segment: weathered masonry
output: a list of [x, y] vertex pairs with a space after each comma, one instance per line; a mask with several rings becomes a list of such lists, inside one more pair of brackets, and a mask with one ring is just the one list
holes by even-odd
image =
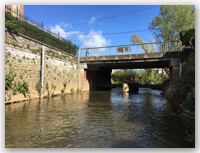
[[[40, 86], [41, 76], [41, 60], [42, 54], [40, 53], [44, 47], [44, 58], [43, 92], [42, 96], [48, 96], [64, 93], [69, 93], [77, 91], [78, 87], [77, 69], [77, 58], [60, 50], [20, 34], [16, 34], [9, 32], [6, 28], [5, 33], [5, 76], [8, 78], [13, 78], [13, 80], [5, 82], [8, 88], [5, 92], [5, 103], [10, 102], [26, 100], [31, 99], [38, 98], [41, 96], [37, 90]], [[25, 89], [28, 83], [28, 92], [26, 92], [17, 88], [20, 86]]]

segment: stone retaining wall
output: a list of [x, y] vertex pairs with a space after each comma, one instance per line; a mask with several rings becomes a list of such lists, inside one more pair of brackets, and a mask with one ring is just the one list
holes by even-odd
[[[77, 61], [75, 56], [66, 53], [58, 49], [54, 48], [50, 46], [37, 41], [26, 36], [14, 34], [5, 29], [5, 75], [16, 74], [12, 83], [12, 86], [16, 81], [16, 83], [24, 81], [28, 83], [29, 89], [28, 94], [24, 95], [20, 93], [15, 91], [11, 87], [9, 90], [5, 90], [5, 103], [10, 102], [26, 100], [30, 99], [39, 98], [39, 93], [35, 90], [36, 85], [40, 79], [41, 63], [41, 53], [34, 53], [33, 50], [34, 48], [36, 50], [42, 48], [43, 44], [45, 49], [44, 72], [44, 96], [60, 94], [62, 89], [64, 90], [64, 93], [71, 93], [72, 90], [76, 91], [78, 87], [77, 82]], [[45, 88], [48, 83], [49, 88], [48, 90]], [[64, 83], [67, 85], [64, 89]], [[11, 43], [15, 42], [14, 45]]]

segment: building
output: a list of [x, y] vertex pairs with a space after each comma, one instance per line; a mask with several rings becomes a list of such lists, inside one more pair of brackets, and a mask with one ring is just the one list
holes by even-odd
[[19, 19], [23, 20], [24, 16], [24, 5], [5, 5], [5, 11], [10, 13], [15, 17], [19, 18]]

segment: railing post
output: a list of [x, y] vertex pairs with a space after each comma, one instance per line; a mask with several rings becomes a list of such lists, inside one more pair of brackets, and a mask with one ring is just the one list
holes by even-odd
[[165, 41], [164, 43], [164, 53], [165, 51]]
[[166, 43], [169, 45], [167, 45], [168, 47], [167, 46], [168, 53], [170, 51], [169, 46], [170, 46], [169, 43], [171, 42]]

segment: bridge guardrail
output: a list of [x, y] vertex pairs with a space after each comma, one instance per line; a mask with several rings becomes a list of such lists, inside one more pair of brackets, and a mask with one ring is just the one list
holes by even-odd
[[180, 41], [169, 41], [165, 42], [156, 42], [152, 43], [134, 44], [125, 45], [113, 46], [99, 47], [87, 48], [83, 48], [79, 49], [79, 57], [85, 57], [104, 56], [120, 55], [139, 54], [149, 53], [164, 52], [169, 52], [178, 51], [182, 51], [182, 42]]

